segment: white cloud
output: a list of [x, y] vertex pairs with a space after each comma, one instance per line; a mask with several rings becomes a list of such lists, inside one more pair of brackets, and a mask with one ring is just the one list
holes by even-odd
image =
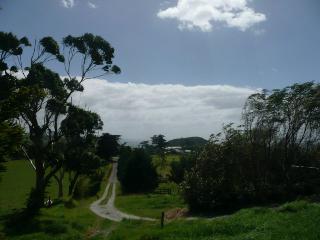
[[74, 0], [61, 0], [62, 4], [65, 8], [70, 8], [74, 7], [75, 3]]
[[227, 26], [237, 28], [244, 31], [256, 24], [266, 20], [266, 16], [262, 13], [255, 12], [252, 8], [248, 7], [248, 3], [252, 0], [178, 0], [177, 5], [160, 11], [157, 14], [159, 18], [163, 19], [167, 18], [172, 19], [177, 19], [179, 22], [179, 29], [193, 29], [197, 28], [205, 32], [211, 31], [214, 26], [219, 23], [225, 24]]
[[94, 9], [98, 7], [93, 3], [89, 1], [88, 3], [88, 7]]
[[85, 91], [73, 97], [73, 103], [80, 105], [98, 113], [104, 122], [104, 131], [122, 135], [125, 139], [136, 139], [140, 140], [147, 139], [154, 134], [163, 133], [168, 139], [183, 136], [200, 136], [208, 138], [211, 133], [220, 131], [223, 124], [232, 122], [239, 123], [244, 102], [249, 95], [257, 91], [256, 89], [235, 87], [226, 85], [190, 86], [167, 84], [161, 84], [155, 85], [132, 83], [114, 83], [104, 80], [92, 79], [85, 82]]

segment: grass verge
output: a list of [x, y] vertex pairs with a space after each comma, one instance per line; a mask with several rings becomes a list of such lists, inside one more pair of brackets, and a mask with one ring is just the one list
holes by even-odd
[[318, 225], [320, 222], [320, 205], [301, 201], [286, 204], [282, 207], [276, 209], [268, 208], [259, 208], [243, 209], [232, 215], [209, 220], [200, 219], [196, 220], [182, 220], [166, 223], [163, 229], [160, 228], [159, 222], [150, 222], [124, 221], [118, 227], [110, 236], [111, 240], [127, 239], [134, 240], [167, 240], [171, 239], [188, 240], [268, 240], [272, 239], [291, 240], [316, 240], [320, 239], [320, 229]]

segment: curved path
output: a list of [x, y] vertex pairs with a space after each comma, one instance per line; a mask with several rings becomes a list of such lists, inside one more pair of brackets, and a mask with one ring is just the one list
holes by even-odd
[[[124, 219], [142, 220], [151, 221], [155, 221], [155, 219], [145, 217], [141, 217], [124, 213], [117, 209], [114, 205], [116, 194], [117, 172], [117, 163], [113, 163], [112, 171], [107, 185], [105, 190], [101, 198], [94, 202], [90, 205], [90, 210], [100, 217], [119, 222]], [[107, 197], [109, 190], [109, 189], [112, 185], [112, 193], [106, 204], [102, 204], [103, 200]]]

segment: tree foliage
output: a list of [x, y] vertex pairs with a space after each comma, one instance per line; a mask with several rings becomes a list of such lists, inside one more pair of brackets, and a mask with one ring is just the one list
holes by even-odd
[[320, 166], [319, 157], [320, 150], [319, 133], [320, 127], [319, 123], [320, 111], [320, 85], [312, 82], [297, 84], [281, 89], [276, 89], [271, 92], [265, 91], [250, 96], [245, 105], [243, 115], [243, 125], [235, 128], [231, 125], [225, 126], [223, 134], [214, 135], [196, 160], [195, 164], [191, 171], [187, 173], [184, 184], [185, 197], [192, 210], [211, 210], [220, 208], [240, 206], [244, 204], [288, 200], [296, 196], [315, 193], [319, 191], [318, 186], [320, 182], [319, 173]]
[[165, 148], [167, 144], [167, 142], [164, 135], [160, 134], [159, 135], [155, 135], [151, 137], [152, 144], [155, 148], [157, 155], [158, 153], [161, 159], [161, 162], [162, 168], [165, 164]]
[[122, 190], [127, 193], [147, 192], [152, 190], [156, 187], [158, 183], [156, 170], [152, 163], [151, 157], [142, 149], [136, 149], [132, 150], [132, 149], [128, 147], [124, 147], [121, 152], [120, 157], [118, 163], [118, 177], [121, 184]]
[[[114, 55], [114, 50], [109, 43], [102, 38], [91, 34], [85, 34], [79, 37], [68, 36], [63, 41], [62, 47], [51, 36], [45, 37], [33, 43], [31, 56], [24, 54], [24, 48], [32, 46], [26, 37], [19, 39], [11, 33], [0, 32], [0, 71], [1, 97], [0, 101], [1, 121], [10, 122], [27, 129], [27, 134], [31, 144], [26, 148], [28, 155], [34, 161], [36, 169], [36, 183], [28, 203], [29, 209], [38, 209], [42, 206], [46, 187], [52, 178], [63, 167], [65, 158], [61, 156], [61, 151], [54, 146], [65, 137], [69, 141], [72, 134], [76, 134], [78, 138], [73, 140], [88, 142], [96, 130], [101, 128], [102, 123], [98, 115], [70, 104], [71, 95], [76, 92], [83, 91], [83, 82], [96, 74], [102, 75], [112, 73], [120, 73], [120, 69], [112, 63]], [[50, 61], [57, 61], [64, 64], [67, 77], [63, 79], [56, 73], [45, 65]], [[86, 158], [94, 161], [90, 154], [86, 152]], [[22, 60], [22, 54], [26, 58], [30, 57], [30, 61]], [[16, 74], [18, 70], [23, 76], [18, 78]], [[77, 70], [74, 75], [72, 69], [77, 65]], [[11, 65], [15, 61], [18, 65]], [[64, 124], [60, 124], [65, 117]]]
[[108, 161], [111, 160], [111, 157], [116, 155], [117, 154], [118, 154], [120, 147], [119, 141], [120, 137], [119, 135], [113, 135], [108, 133], [104, 133], [99, 137], [98, 141], [97, 150], [97, 154], [102, 158]]
[[196, 153], [191, 153], [193, 154], [184, 154], [182, 155], [180, 160], [176, 161], [172, 161], [170, 164], [171, 168], [170, 180], [178, 184], [182, 183], [182, 182], [184, 179], [185, 174], [191, 170], [194, 165], [194, 164]]

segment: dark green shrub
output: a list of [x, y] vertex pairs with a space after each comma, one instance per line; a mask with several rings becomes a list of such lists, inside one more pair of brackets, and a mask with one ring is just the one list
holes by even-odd
[[183, 155], [179, 161], [172, 161], [170, 165], [171, 165], [171, 173], [170, 180], [174, 182], [179, 184], [180, 183], [184, 180], [184, 176], [186, 172], [190, 171], [193, 166], [195, 162], [195, 156], [191, 155]]
[[142, 149], [137, 149], [133, 150], [129, 149], [124, 149], [119, 159], [118, 168], [118, 177], [121, 184], [121, 187], [124, 192], [146, 192], [154, 190], [157, 186], [158, 182], [156, 170], [152, 163], [151, 157]]

